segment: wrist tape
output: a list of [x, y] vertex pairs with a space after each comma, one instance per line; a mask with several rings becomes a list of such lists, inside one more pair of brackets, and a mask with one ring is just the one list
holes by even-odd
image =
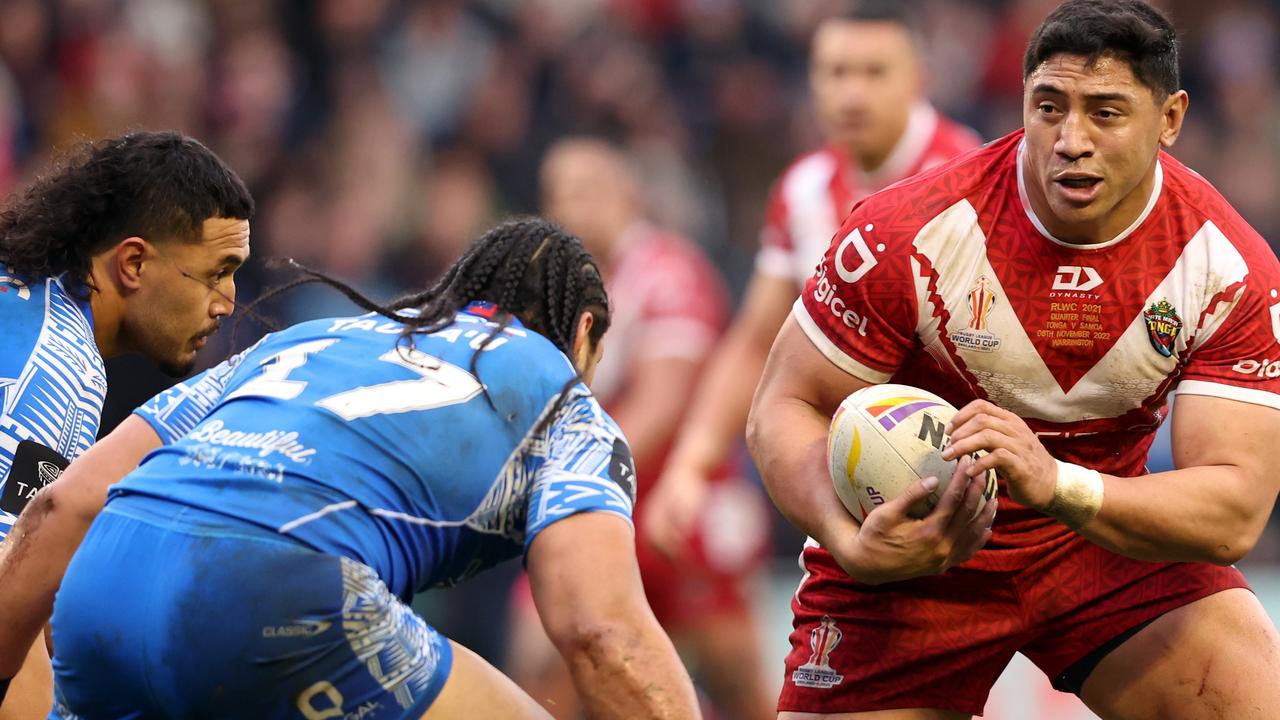
[[1078, 529], [1095, 517], [1101, 509], [1103, 501], [1104, 486], [1101, 474], [1095, 470], [1057, 460], [1057, 475], [1053, 499], [1044, 512], [1057, 519], [1073, 529]]

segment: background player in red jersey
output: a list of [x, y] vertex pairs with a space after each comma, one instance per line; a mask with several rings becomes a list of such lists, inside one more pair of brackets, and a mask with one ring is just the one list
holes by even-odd
[[917, 37], [906, 8], [895, 2], [862, 2], [854, 10], [822, 22], [812, 40], [810, 84], [819, 120], [830, 144], [796, 160], [776, 182], [768, 204], [756, 265], [743, 304], [726, 336], [713, 353], [651, 504], [639, 517], [656, 545], [672, 556], [678, 555], [701, 512], [709, 475], [719, 467], [744, 429], [751, 398], [772, 342], [789, 309], [839, 225], [857, 201], [900, 180], [949, 159], [980, 144], [976, 133], [943, 117], [923, 97], [925, 81]]
[[[958, 718], [981, 712], [990, 686], [1016, 651], [1104, 718], [1270, 718], [1280, 706], [1280, 636], [1233, 563], [1249, 552], [1265, 525], [1280, 486], [1273, 468], [1280, 462], [1280, 379], [1252, 371], [1261, 359], [1280, 355], [1280, 266], [1265, 243], [1205, 180], [1163, 152], [1177, 139], [1189, 100], [1178, 84], [1176, 33], [1168, 20], [1140, 0], [1071, 0], [1052, 12], [1029, 42], [1024, 65], [1024, 130], [867, 200], [847, 220], [777, 337], [752, 408], [748, 439], [776, 504], [813, 539], [801, 557], [807, 574], [792, 603], [796, 626], [779, 708], [783, 717]], [[929, 491], [929, 479], [872, 513], [860, 527], [842, 508], [826, 472], [824, 444], [828, 418], [839, 401], [857, 388], [890, 380], [934, 390], [962, 408], [950, 426], [950, 457], [985, 449], [987, 456], [962, 468], [973, 477], [994, 466], [1005, 490], [997, 523], [989, 511], [966, 523], [981, 482], [957, 482], [937, 510], [924, 519], [907, 518], [903, 510]], [[1143, 461], [1174, 387], [1179, 408], [1172, 432], [1176, 470], [1144, 476]]]
[[[601, 264], [614, 311], [609, 348], [597, 371], [593, 391], [627, 436], [637, 467], [637, 505], [643, 509], [651, 485], [663, 465], [699, 373], [727, 318], [727, 297], [720, 275], [694, 243], [645, 220], [641, 189], [624, 153], [603, 141], [579, 138], [559, 141], [544, 157], [541, 179], [545, 212], [580, 238]], [[769, 523], [763, 498], [724, 462], [714, 470], [708, 510], [689, 541], [689, 547], [676, 561], [654, 551], [642, 531], [637, 537], [637, 552], [646, 593], [657, 618], [688, 658], [715, 705], [732, 717], [745, 720], [772, 716], [770, 694], [762, 676], [763, 664], [748, 586], [763, 552]], [[518, 597], [525, 592], [518, 585], [512, 676], [538, 700], [556, 699], [549, 709], [559, 717], [576, 717], [577, 707], [564, 665], [539, 627], [532, 605]]]

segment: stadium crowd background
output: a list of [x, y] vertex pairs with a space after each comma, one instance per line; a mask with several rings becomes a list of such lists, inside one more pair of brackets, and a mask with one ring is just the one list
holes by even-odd
[[[282, 278], [264, 269], [264, 258], [289, 257], [339, 276], [380, 299], [429, 283], [478, 232], [506, 214], [538, 211], [538, 166], [547, 145], [565, 134], [594, 134], [617, 142], [636, 158], [656, 219], [695, 238], [714, 258], [736, 295], [750, 273], [768, 187], [792, 158], [822, 142], [807, 96], [806, 56], [815, 24], [842, 4], [835, 0], [5, 0], [0, 3], [0, 198], [15, 190], [68, 142], [136, 128], [175, 128], [201, 139], [242, 175], [259, 203], [252, 236], [255, 258], [237, 279], [242, 303]], [[1206, 176], [1275, 247], [1280, 238], [1280, 3], [1276, 0], [1165, 0], [1183, 37], [1182, 83], [1192, 96], [1191, 112], [1173, 154]], [[1021, 56], [1027, 36], [1057, 0], [918, 0], [933, 103], [991, 140], [1020, 125]], [[501, 654], [504, 590], [511, 570], [479, 577], [464, 601], [431, 600], [432, 621], [445, 630], [453, 613], [460, 628], [449, 634], [489, 655]], [[169, 381], [143, 365], [126, 359], [108, 363], [112, 384], [102, 430]], [[349, 310], [337, 294], [302, 289], [265, 310], [283, 322]], [[1280, 527], [1275, 523], [1247, 562], [1262, 573], [1280, 573]], [[262, 331], [248, 322], [233, 341], [227, 327], [202, 357], [207, 367]], [[790, 568], [799, 542], [778, 519], [778, 558]]]

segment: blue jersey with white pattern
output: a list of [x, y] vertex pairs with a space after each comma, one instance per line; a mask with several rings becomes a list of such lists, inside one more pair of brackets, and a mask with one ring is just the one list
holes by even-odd
[[[374, 315], [309, 321], [268, 336], [241, 355], [156, 397], [137, 411], [167, 443], [111, 491], [112, 500], [139, 493], [227, 515], [235, 525], [283, 535], [319, 551], [350, 557], [372, 567], [398, 596], [450, 584], [526, 550], [534, 537], [552, 522], [584, 510], [610, 512], [629, 520], [635, 493], [630, 453], [620, 432], [583, 384], [575, 384], [557, 409], [556, 399], [576, 373], [565, 355], [543, 337], [513, 322], [481, 352], [476, 349], [499, 326], [484, 317], [485, 307], [471, 307], [438, 333], [415, 336], [412, 347], [400, 338], [402, 324]], [[536, 432], [541, 418], [556, 414]], [[476, 374], [468, 370], [477, 351]]]
[[[37, 442], [71, 460], [86, 451], [95, 439], [106, 392], [105, 366], [95, 342], [88, 304], [71, 297], [57, 277], [34, 281], [16, 276], [0, 262], [0, 493], [5, 489], [9, 474], [17, 446], [24, 440]], [[0, 540], [6, 535], [17, 518], [0, 508]], [[27, 486], [16, 488], [24, 500], [30, 498], [39, 487]]]

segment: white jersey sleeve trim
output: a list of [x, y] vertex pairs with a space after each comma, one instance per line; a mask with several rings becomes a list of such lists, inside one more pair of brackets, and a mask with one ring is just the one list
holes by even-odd
[[861, 380], [875, 384], [887, 382], [892, 375], [871, 368], [859, 362], [837, 347], [825, 334], [810, 315], [801, 298], [795, 302], [791, 314], [809, 339], [825, 357], [835, 365], [849, 374]]
[[1177, 395], [1199, 395], [1217, 397], [1269, 407], [1280, 410], [1280, 394], [1268, 391], [1198, 380], [1187, 380], [1179, 383], [1176, 389]]

